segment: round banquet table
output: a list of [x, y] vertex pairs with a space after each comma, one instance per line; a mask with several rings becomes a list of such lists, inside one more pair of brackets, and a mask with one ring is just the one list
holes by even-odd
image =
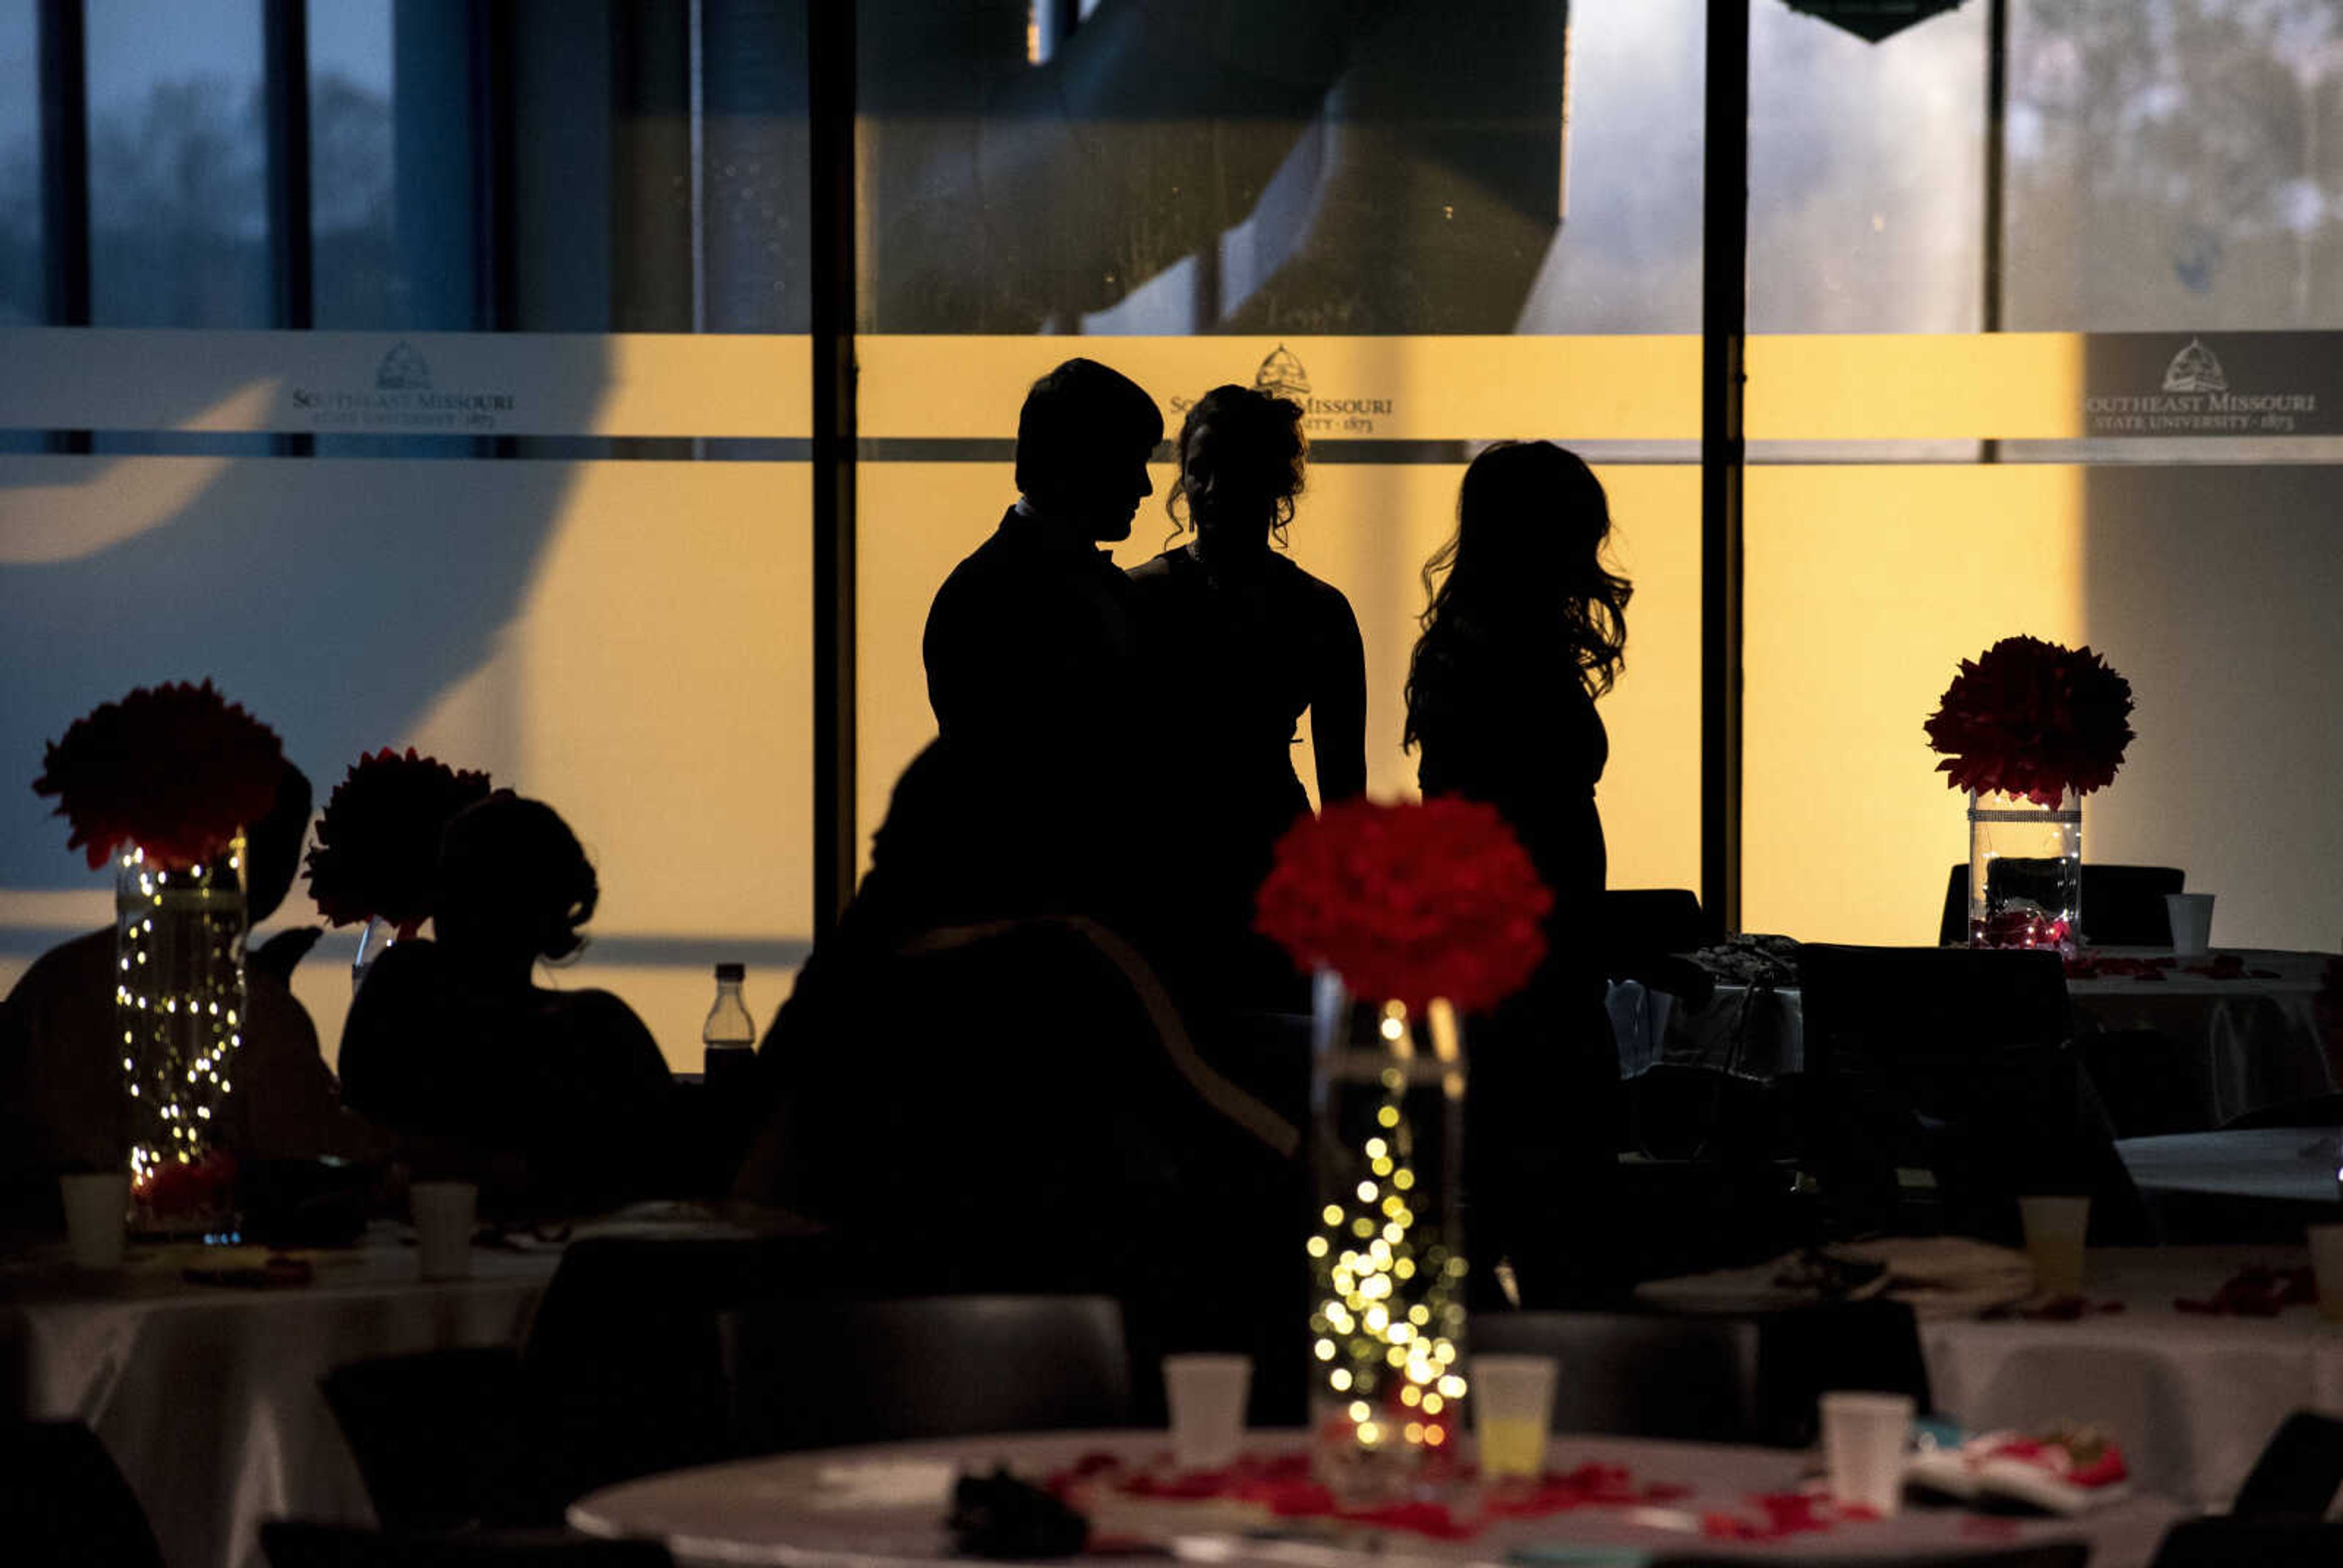
[[206, 1248], [198, 1244], [134, 1248], [123, 1271], [93, 1274], [74, 1271], [59, 1248], [0, 1265], [0, 1341], [15, 1412], [36, 1420], [77, 1420], [96, 1431], [139, 1499], [172, 1568], [258, 1568], [257, 1523], [279, 1516], [371, 1523], [367, 1495], [317, 1384], [332, 1367], [367, 1357], [446, 1347], [517, 1343], [558, 1261], [557, 1252], [473, 1249], [470, 1279], [426, 1284], [400, 1227], [377, 1226], [356, 1249], [293, 1251], [312, 1264], [310, 1284], [271, 1288], [189, 1282], [184, 1271], [256, 1266], [267, 1254], [257, 1247]]
[[2087, 1254], [2084, 1295], [2092, 1309], [2073, 1321], [2026, 1317], [1924, 1320], [1920, 1328], [1935, 1405], [1969, 1430], [2036, 1430], [2064, 1421], [2103, 1426], [2123, 1446], [2136, 1483], [2206, 1509], [2225, 1506], [2280, 1422], [2297, 1409], [2343, 1416], [2343, 1327], [2326, 1322], [2307, 1303], [2267, 1316], [2217, 1315], [2180, 1310], [2177, 1302], [2206, 1302], [2248, 1264], [2276, 1270], [2304, 1267], [2308, 1258], [2302, 1247], [2170, 1247], [2094, 1250]]
[[[1715, 1508], [1745, 1513], [1748, 1494], [1795, 1490], [1810, 1469], [1807, 1454], [1677, 1442], [1558, 1436], [1549, 1444], [1548, 1469], [1564, 1472], [1590, 1462], [1626, 1466], [1638, 1484], [1667, 1481], [1691, 1487], [1693, 1495], [1660, 1509], [1584, 1508], [1539, 1519], [1498, 1521], [1466, 1541], [1445, 1542], [1410, 1533], [1351, 1528], [1338, 1540], [1322, 1533], [1272, 1540], [1241, 1533], [1247, 1526], [1223, 1504], [1139, 1503], [1098, 1523], [1118, 1535], [1144, 1534], [1183, 1560], [1246, 1568], [1408, 1568], [1412, 1563], [1495, 1563], [1523, 1549], [1546, 1548], [1559, 1563], [1570, 1553], [1601, 1552], [1606, 1563], [1625, 1563], [1669, 1555], [1745, 1555], [1761, 1562], [1986, 1550], [2032, 1541], [2081, 1537], [2092, 1542], [2094, 1568], [2135, 1568], [2148, 1562], [2163, 1532], [2182, 1512], [2164, 1499], [2140, 1493], [2077, 1519], [1993, 1520], [1951, 1509], [1908, 1509], [1893, 1520], [1842, 1523], [1826, 1531], [1755, 1543], [1708, 1538], [1698, 1531], [1698, 1513]], [[568, 1523], [586, 1534], [657, 1538], [686, 1563], [817, 1568], [962, 1568], [945, 1524], [951, 1476], [1005, 1464], [1018, 1476], [1037, 1481], [1102, 1451], [1131, 1462], [1169, 1461], [1165, 1433], [1128, 1432], [946, 1440], [770, 1457], [654, 1476], [594, 1493], [571, 1506]], [[1292, 1452], [1302, 1432], [1255, 1432], [1247, 1441], [1252, 1454]]]

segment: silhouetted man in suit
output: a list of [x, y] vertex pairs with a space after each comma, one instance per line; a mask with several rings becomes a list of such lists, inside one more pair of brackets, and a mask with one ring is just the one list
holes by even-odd
[[[988, 916], [1046, 911], [1115, 915], [1130, 851], [1111, 852], [1103, 841], [1114, 803], [1128, 793], [1141, 762], [1139, 648], [1128, 579], [1100, 545], [1129, 537], [1138, 505], [1153, 491], [1146, 466], [1163, 432], [1154, 400], [1127, 377], [1089, 359], [1066, 361], [1033, 385], [1021, 412], [1016, 462], [1019, 498], [991, 537], [950, 573], [933, 599], [922, 642], [928, 685], [940, 739], [907, 770], [873, 859], [907, 859], [910, 876], [947, 869], [957, 913]], [[925, 829], [952, 824], [951, 841], [937, 841]]]
[[1154, 401], [1129, 378], [1091, 360], [1077, 358], [1060, 366], [1033, 385], [1021, 414], [1015, 469], [1021, 496], [990, 538], [950, 574], [933, 600], [922, 643], [930, 699], [944, 742], [978, 759], [1021, 767], [1043, 760], [1092, 772], [1098, 765], [1080, 760], [1093, 749], [1086, 734], [1132, 703], [1136, 648], [1128, 580], [1100, 545], [1129, 538], [1137, 506], [1153, 491], [1145, 468], [1163, 429]]
[[1127, 377], [1091, 360], [1071, 359], [1034, 384], [1021, 412], [1016, 462], [1019, 497], [991, 537], [950, 574], [932, 603], [922, 646], [940, 736], [905, 769], [873, 839], [871, 865], [838, 928], [815, 949], [767, 1036], [766, 1061], [792, 1054], [776, 1042], [829, 1038], [903, 948], [937, 930], [1036, 915], [1084, 914], [1116, 923], [1149, 880], [1133, 858], [1147, 851], [1116, 845], [1108, 833], [1109, 814], [1137, 778], [1138, 651], [1127, 578], [1098, 544], [1127, 537], [1139, 503], [1153, 490], [1145, 467], [1163, 428], [1152, 398]]

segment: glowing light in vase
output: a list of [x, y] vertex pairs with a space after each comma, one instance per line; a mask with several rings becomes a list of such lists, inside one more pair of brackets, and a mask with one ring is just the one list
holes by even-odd
[[1407, 1087], [1430, 1069], [1447, 1101], [1463, 1097], [1463, 1066], [1455, 1015], [1446, 1003], [1435, 1000], [1426, 1011], [1434, 1061], [1420, 1062], [1403, 1004], [1389, 1000], [1381, 1006], [1376, 1030], [1389, 1060], [1380, 1071], [1381, 1098], [1372, 1117], [1375, 1131], [1344, 1153], [1358, 1175], [1339, 1201], [1330, 1194], [1305, 1244], [1317, 1288], [1311, 1325], [1322, 1389], [1351, 1422], [1353, 1438], [1361, 1448], [1442, 1448], [1460, 1416], [1466, 1382], [1456, 1372], [1466, 1261], [1438, 1227], [1438, 1216], [1421, 1216], [1414, 1206], [1421, 1193], [1415, 1131], [1406, 1113]]
[[126, 849], [116, 855], [117, 964], [116, 1018], [126, 1091], [130, 1103], [128, 1161], [135, 1189], [143, 1198], [168, 1167], [199, 1165], [211, 1151], [216, 1121], [233, 1087], [232, 1070], [241, 1041], [247, 1004], [242, 960], [246, 937], [242, 836], [223, 858], [202, 867], [174, 870], [149, 862], [143, 849]]

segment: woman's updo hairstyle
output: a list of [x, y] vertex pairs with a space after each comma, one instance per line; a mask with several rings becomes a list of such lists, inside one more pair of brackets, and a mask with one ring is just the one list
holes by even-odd
[[582, 929], [591, 919], [599, 897], [595, 870], [572, 830], [550, 806], [500, 789], [453, 818], [442, 835], [435, 928], [444, 944], [509, 950], [521, 947], [536, 956], [555, 961], [573, 956], [586, 945]]
[[1174, 523], [1205, 533], [1224, 528], [1240, 532], [1257, 528], [1283, 542], [1283, 531], [1295, 514], [1296, 499], [1304, 487], [1307, 450], [1302, 407], [1292, 400], [1239, 385], [1224, 383], [1205, 394], [1187, 412], [1178, 439], [1179, 471], [1166, 501]]

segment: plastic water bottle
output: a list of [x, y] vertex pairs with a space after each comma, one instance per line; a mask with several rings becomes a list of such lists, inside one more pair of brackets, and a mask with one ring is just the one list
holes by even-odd
[[719, 963], [715, 966], [716, 999], [703, 1028], [704, 1081], [715, 1091], [744, 1082], [752, 1071], [757, 1029], [742, 997], [745, 966], [739, 963]]

